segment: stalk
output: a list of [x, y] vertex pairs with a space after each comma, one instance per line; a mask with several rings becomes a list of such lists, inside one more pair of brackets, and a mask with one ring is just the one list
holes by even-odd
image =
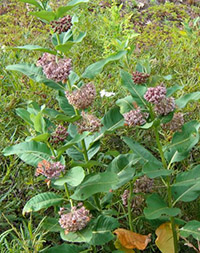
[[131, 208], [132, 201], [133, 195], [133, 184], [134, 183], [130, 182], [129, 189], [128, 205], [128, 218], [130, 230], [133, 231], [132, 217]]
[[[157, 127], [154, 127], [156, 140], [157, 145], [158, 149], [162, 162], [163, 166], [165, 169], [169, 169], [166, 162], [162, 148], [162, 147], [159, 136], [158, 129]], [[175, 253], [178, 253], [178, 246], [177, 233], [175, 223], [174, 217], [170, 217], [170, 221], [171, 223], [173, 236], [174, 250]], [[167, 188], [168, 200], [168, 204], [171, 209], [172, 206], [172, 195], [170, 183], [170, 176], [167, 176]]]
[[[71, 207], [73, 207], [73, 201], [70, 197], [69, 190], [66, 183], [64, 183], [65, 192], [68, 200], [69, 200]], [[63, 172], [61, 172], [62, 178], [64, 176]]]

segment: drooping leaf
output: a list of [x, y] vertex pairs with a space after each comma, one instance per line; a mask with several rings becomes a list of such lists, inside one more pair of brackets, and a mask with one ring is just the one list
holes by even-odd
[[83, 250], [87, 248], [87, 246], [81, 246], [70, 244], [63, 243], [63, 244], [49, 248], [46, 251], [45, 249], [45, 253], [73, 253], [71, 252], [75, 253], [78, 253], [83, 251], [85, 251]]
[[179, 108], [184, 108], [187, 104], [188, 102], [196, 100], [194, 101], [198, 101], [200, 98], [200, 92], [194, 92], [192, 93], [187, 94], [176, 100], [176, 103]]
[[23, 215], [26, 213], [37, 211], [38, 211], [44, 208], [48, 208], [48, 207], [56, 205], [61, 204], [64, 199], [60, 196], [55, 193], [51, 192], [44, 192], [46, 193], [41, 193], [35, 196], [29, 200], [26, 204], [23, 209]]
[[139, 160], [138, 162], [142, 165], [142, 169], [143, 171], [148, 177], [153, 178], [158, 177], [162, 175], [168, 175], [172, 172], [163, 168], [162, 163], [155, 158], [151, 153], [138, 143], [127, 137], [123, 137], [124, 142], [126, 143], [136, 156]]
[[34, 128], [36, 132], [41, 133], [45, 133], [46, 123], [42, 115], [42, 111], [41, 111], [36, 115], [31, 114], [30, 117], [34, 125]]
[[182, 201], [187, 202], [195, 200], [200, 194], [200, 174], [199, 176], [200, 169], [200, 165], [198, 165], [191, 170], [184, 172], [180, 173], [176, 176], [176, 180], [174, 184], [172, 186], [172, 192], [175, 199], [175, 203], [179, 201]]
[[30, 113], [26, 110], [22, 108], [17, 108], [16, 111], [17, 115], [21, 117], [24, 121], [31, 125], [33, 125], [33, 123], [31, 119], [30, 118]]
[[41, 5], [35, 0], [20, 0], [18, 1], [26, 3], [31, 4], [42, 10], [43, 9]]
[[42, 10], [43, 11], [35, 12], [30, 12], [28, 13], [42, 20], [44, 20], [48, 22], [50, 22], [54, 20], [55, 20], [56, 16], [54, 12], [50, 11]]
[[183, 88], [181, 87], [183, 86], [180, 86], [176, 84], [176, 85], [171, 86], [173, 87], [167, 88], [167, 95], [166, 93], [167, 97], [170, 97], [172, 95], [177, 91]]
[[133, 102], [135, 101], [132, 96], [128, 96], [121, 99], [119, 99], [116, 101], [116, 105], [120, 107], [120, 113], [123, 114], [130, 111], [134, 109]]
[[46, 52], [50, 54], [56, 55], [57, 53], [57, 52], [50, 49], [45, 48], [37, 45], [27, 45], [23, 46], [14, 47], [17, 49], [27, 50], [34, 51]]
[[85, 173], [82, 167], [78, 166], [77, 166], [75, 167], [74, 167], [68, 171], [66, 175], [61, 178], [57, 179], [54, 183], [56, 185], [64, 185], [64, 183], [66, 183], [73, 187], [75, 187], [79, 185], [83, 180], [85, 176]]
[[168, 222], [161, 225], [157, 228], [155, 232], [157, 236], [157, 238], [155, 242], [157, 246], [162, 253], [173, 253], [175, 252], [174, 248], [173, 235], [171, 224], [172, 223]]
[[73, 106], [70, 104], [69, 103], [66, 97], [61, 96], [57, 96], [57, 99], [60, 107], [65, 114], [69, 116], [74, 116], [75, 114], [75, 112]]
[[53, 155], [51, 152], [51, 151], [45, 143], [42, 143], [34, 141], [30, 141], [28, 142], [23, 142], [10, 147], [8, 147], [3, 150], [3, 154], [6, 156], [15, 154], [26, 163], [33, 166], [37, 166], [40, 161], [45, 160], [51, 160], [51, 156]]
[[184, 237], [187, 237], [191, 235], [197, 240], [199, 241], [200, 239], [200, 222], [195, 220], [191, 220], [193, 221], [186, 222], [188, 223], [178, 231], [180, 231], [180, 235]]
[[138, 162], [138, 158], [135, 157], [134, 154], [121, 154], [115, 158], [109, 165], [107, 171], [110, 171], [115, 173], [118, 175], [119, 181], [116, 186], [113, 187], [114, 191], [115, 190], [119, 188], [131, 180], [132, 180], [135, 173], [135, 170], [136, 168], [132, 166]]
[[64, 229], [60, 234], [60, 235], [62, 239], [62, 240], [70, 242], [89, 243], [91, 241], [92, 237], [92, 230], [91, 226], [87, 226], [87, 227], [79, 231], [74, 232], [70, 232], [66, 234], [64, 231]]
[[112, 189], [112, 187], [116, 185], [118, 182], [118, 178], [116, 174], [111, 172], [104, 172], [95, 175], [91, 175], [91, 176], [85, 178], [83, 182], [79, 185], [74, 193], [71, 197], [72, 198], [76, 200], [84, 200], [96, 193], [101, 192], [107, 192]]
[[140, 106], [142, 107], [146, 106], [146, 101], [145, 103], [144, 97], [143, 97], [146, 91], [146, 87], [141, 85], [135, 85], [133, 81], [132, 76], [127, 72], [123, 70], [122, 69], [120, 75], [121, 73], [122, 84], [131, 94], [131, 95], [136, 103]]
[[119, 226], [118, 220], [112, 217], [108, 216], [100, 215], [97, 219], [94, 226], [92, 230], [92, 239], [91, 244], [94, 245], [103, 245], [107, 243], [113, 239], [114, 237], [114, 236], [111, 231]]
[[45, 134], [41, 134], [31, 138], [32, 141], [41, 142], [46, 142], [50, 136], [50, 134], [48, 133], [43, 133]]
[[150, 236], [151, 238], [151, 234], [147, 235], [143, 235], [136, 233], [132, 232], [132, 231], [121, 228], [114, 230], [115, 235], [116, 233], [117, 235], [117, 237], [120, 242], [122, 246], [128, 249], [134, 249], [145, 250], [145, 249], [150, 241], [151, 241]]
[[120, 51], [117, 53], [113, 54], [105, 59], [99, 61], [87, 67], [82, 75], [83, 78], [94, 79], [95, 76], [102, 72], [102, 71], [106, 64], [108, 64], [110, 62], [118, 60], [122, 58], [127, 52], [128, 51]]
[[155, 193], [153, 194], [147, 198], [146, 202], [148, 207], [144, 208], [144, 214], [146, 218], [151, 220], [152, 219], [157, 219], [161, 217], [163, 215], [175, 216], [179, 214], [182, 211], [178, 208], [172, 208], [168, 207], [168, 206], [165, 202], [158, 194]]

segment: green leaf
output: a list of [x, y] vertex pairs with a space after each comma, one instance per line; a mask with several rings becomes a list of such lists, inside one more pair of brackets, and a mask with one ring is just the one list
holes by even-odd
[[54, 48], [57, 48], [55, 49], [64, 53], [66, 53], [72, 48], [74, 44], [79, 43], [81, 42], [86, 35], [86, 33], [84, 32], [80, 32], [77, 38], [72, 41], [68, 41], [63, 44], [59, 45], [58, 45]]
[[29, 77], [31, 79], [37, 82], [43, 83], [49, 87], [58, 90], [64, 90], [64, 87], [61, 85], [51, 80], [47, 79], [46, 78], [43, 73], [43, 71], [41, 67], [37, 67], [35, 64], [19, 63], [21, 64], [9, 65], [5, 68], [8, 70], [12, 70], [20, 72], [25, 75]]
[[120, 51], [117, 53], [113, 54], [107, 58], [106, 58], [95, 63], [87, 67], [82, 75], [83, 78], [94, 79], [95, 76], [102, 72], [102, 71], [106, 64], [108, 64], [110, 62], [115, 61], [121, 59], [125, 54], [126, 56], [127, 51]]
[[174, 206], [178, 201], [182, 201], [187, 202], [195, 200], [200, 194], [200, 177], [199, 173], [200, 169], [200, 165], [197, 166], [192, 169], [192, 170], [180, 173], [176, 176], [176, 180], [174, 184], [172, 186], [172, 192], [175, 199]]
[[56, 55], [57, 53], [57, 52], [50, 49], [45, 48], [37, 45], [24, 45], [26, 46], [21, 46], [15, 47], [13, 48], [25, 50], [35, 51], [46, 52], [50, 54]]
[[18, 0], [21, 2], [28, 3], [33, 5], [39, 8], [39, 9], [43, 9], [41, 5], [35, 0]]
[[63, 243], [63, 244], [49, 248], [50, 249], [45, 250], [45, 253], [73, 253], [71, 252], [75, 253], [79, 253], [83, 251], [87, 248], [87, 247], [83, 245], [84, 246], [78, 246], [76, 245]]
[[116, 105], [120, 107], [120, 113], [123, 114], [130, 111], [134, 109], [134, 108], [133, 104], [134, 100], [132, 96], [128, 96], [126, 97], [125, 97], [121, 99], [119, 99], [116, 101]]
[[114, 107], [106, 113], [102, 120], [103, 125], [102, 132], [110, 133], [112, 132], [120, 127], [124, 126], [124, 119], [120, 112], [119, 111], [119, 107]]
[[179, 108], [184, 108], [187, 104], [188, 102], [196, 100], [194, 101], [196, 101], [200, 99], [200, 92], [195, 92], [187, 94], [176, 100], [176, 103]]
[[34, 127], [35, 131], [41, 133], [45, 133], [46, 124], [44, 119], [42, 115], [42, 111], [41, 111], [36, 115], [31, 114], [30, 117], [34, 125]]
[[148, 207], [144, 208], [144, 214], [146, 218], [151, 220], [152, 219], [157, 219], [161, 217], [162, 215], [175, 216], [179, 214], [180, 214], [181, 210], [178, 208], [169, 208], [163, 199], [159, 195], [154, 193], [155, 194], [153, 194], [147, 198], [146, 203], [147, 201], [147, 206]]
[[135, 142], [131, 139], [127, 137], [123, 137], [124, 142], [125, 142], [134, 153], [139, 160], [138, 162], [142, 165], [142, 169], [143, 171], [148, 177], [153, 178], [158, 177], [162, 175], [168, 175], [172, 172], [163, 168], [162, 163], [155, 158], [152, 154], [141, 145], [139, 143]]
[[180, 132], [176, 132], [173, 137], [172, 139], [172, 143], [166, 148], [169, 149], [173, 148], [177, 151], [181, 153], [184, 153], [189, 151], [190, 150], [198, 143], [199, 139], [199, 135], [198, 130], [200, 126], [200, 123], [196, 121], [192, 121], [188, 122], [182, 126], [182, 131]]
[[57, 96], [57, 98], [56, 98], [58, 101], [60, 107], [65, 114], [69, 116], [74, 116], [75, 114], [75, 112], [73, 107], [70, 103], [69, 105], [67, 98], [63, 96]]
[[169, 97], [175, 93], [177, 91], [183, 88], [184, 87], [177, 85], [175, 85], [169, 88], [167, 88], [167, 97]]
[[72, 169], [68, 171], [66, 175], [61, 178], [57, 179], [54, 183], [55, 185], [59, 185], [60, 186], [64, 185], [64, 183], [66, 183], [73, 187], [75, 187], [79, 185], [83, 180], [85, 176], [85, 173], [82, 167], [78, 166], [77, 167], [73, 167]]
[[63, 230], [60, 225], [57, 218], [46, 217], [46, 218], [43, 222], [42, 226], [46, 231], [53, 232], [61, 232]]
[[31, 119], [30, 118], [30, 113], [26, 110], [22, 108], [17, 108], [16, 110], [16, 114], [20, 117], [26, 122], [32, 126], [33, 126], [33, 123]]
[[111, 231], [112, 231], [119, 226], [118, 220], [112, 217], [108, 216], [100, 215], [97, 219], [94, 226], [92, 230], [92, 239], [90, 243], [93, 245], [103, 245], [114, 239], [115, 237]]
[[123, 70], [121, 70], [120, 75], [121, 73], [122, 84], [131, 94], [131, 95], [136, 103], [140, 106], [142, 107], [146, 106], [146, 102], [145, 102], [144, 98], [143, 98], [146, 91], [146, 87], [141, 85], [135, 85], [132, 78], [132, 75], [131, 75], [127, 72]]
[[28, 142], [23, 142], [10, 147], [8, 147], [3, 150], [3, 154], [6, 156], [12, 155], [15, 154], [26, 163], [33, 166], [37, 166], [40, 161], [45, 160], [51, 160], [51, 156], [53, 155], [47, 145], [43, 143], [32, 141]]
[[54, 12], [50, 11], [49, 11], [41, 10], [43, 11], [35, 12], [30, 12], [28, 13], [42, 20], [44, 20], [48, 22], [52, 22], [51, 21], [55, 20], [56, 16]]
[[29, 200], [26, 204], [23, 209], [23, 215], [25, 215], [25, 213], [33, 212], [34, 211], [38, 211], [44, 208], [48, 208], [48, 207], [61, 204], [64, 199], [60, 196], [52, 192], [47, 192], [45, 193], [41, 193], [35, 196]]
[[59, 7], [56, 13], [56, 17], [58, 18], [63, 17], [66, 13], [67, 12], [73, 8], [77, 5], [82, 3], [86, 3], [90, 1], [88, 0], [72, 0], [74, 1], [70, 1], [67, 5], [68, 6], [60, 7]]
[[188, 223], [178, 231], [180, 231], [180, 235], [184, 237], [187, 237], [191, 235], [197, 240], [199, 241], [200, 239], [200, 222], [195, 220], [191, 220], [193, 221], [186, 222]]
[[131, 180], [132, 180], [135, 173], [135, 167], [132, 166], [138, 162], [138, 158], [137, 157], [136, 159], [134, 154], [121, 154], [115, 158], [109, 165], [107, 171], [110, 171], [117, 174], [119, 179], [119, 181], [116, 186], [113, 187], [114, 191], [115, 190], [119, 188]]
[[46, 142], [50, 136], [50, 134], [48, 133], [45, 133], [38, 135], [30, 139], [33, 141], [40, 142]]
[[87, 177], [77, 188], [73, 195], [70, 197], [76, 200], [85, 200], [89, 197], [96, 193], [101, 192], [107, 192], [113, 188], [118, 182], [118, 178], [116, 174], [111, 172], [105, 172], [101, 173]]
[[79, 231], [75, 232], [70, 232], [67, 234], [66, 235], [63, 230], [60, 234], [62, 240], [70, 242], [76, 242], [83, 243], [81, 242], [89, 243], [92, 238], [92, 228], [88, 226], [88, 227], [85, 228]]

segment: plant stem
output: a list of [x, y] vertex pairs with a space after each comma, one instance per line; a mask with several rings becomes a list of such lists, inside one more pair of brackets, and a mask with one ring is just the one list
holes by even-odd
[[[64, 183], [65, 192], [68, 200], [69, 200], [71, 207], [73, 207], [73, 201], [70, 197], [70, 195], [67, 185], [67, 183]], [[64, 176], [63, 172], [61, 172], [62, 178]]]
[[[169, 166], [167, 166], [167, 162], [166, 162], [162, 148], [162, 147], [159, 136], [158, 127], [154, 126], [156, 140], [157, 146], [159, 151], [163, 166], [165, 169], [169, 169]], [[175, 223], [174, 217], [170, 217], [171, 224], [172, 228], [173, 237], [174, 247], [174, 252], [177, 253], [178, 253], [178, 246], [177, 233]], [[168, 200], [168, 204], [171, 209], [172, 206], [172, 195], [170, 181], [170, 176], [167, 176], [167, 190]]]
[[128, 218], [130, 230], [133, 231], [132, 216], [131, 209], [133, 194], [133, 184], [134, 183], [130, 182], [129, 189], [128, 205]]

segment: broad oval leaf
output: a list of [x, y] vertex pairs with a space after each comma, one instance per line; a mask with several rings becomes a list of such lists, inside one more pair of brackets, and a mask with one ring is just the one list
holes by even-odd
[[66, 183], [73, 187], [75, 187], [79, 185], [83, 180], [85, 176], [85, 173], [82, 167], [78, 166], [74, 167], [70, 170], [68, 171], [66, 175], [61, 178], [57, 179], [54, 183], [56, 185], [64, 185], [64, 183]]
[[196, 101], [200, 99], [200, 92], [193, 92], [195, 93], [191, 93], [187, 94], [176, 100], [176, 103], [179, 108], [184, 108], [187, 104], [189, 102], [194, 100]]
[[117, 53], [113, 54], [110, 56], [91, 65], [87, 67], [82, 75], [83, 78], [94, 79], [95, 76], [102, 72], [104, 66], [110, 62], [115, 61], [121, 59], [125, 54], [126, 56], [127, 51], [120, 51]]
[[184, 237], [187, 237], [191, 235], [197, 240], [199, 241], [200, 239], [200, 222], [195, 220], [191, 220], [193, 221], [186, 222], [188, 223], [178, 231], [180, 231], [180, 235]]
[[151, 220], [152, 219], [157, 219], [161, 217], [162, 215], [175, 216], [179, 214], [180, 214], [181, 210], [178, 208], [169, 208], [168, 206], [162, 198], [157, 194], [153, 194], [147, 198], [146, 203], [147, 201], [147, 206], [144, 210], [144, 214], [146, 218]]
[[42, 142], [46, 142], [50, 136], [50, 134], [48, 133], [43, 133], [45, 134], [41, 134], [31, 138], [32, 141]]
[[64, 199], [60, 196], [55, 193], [51, 192], [46, 192], [37, 195], [30, 199], [26, 204], [23, 209], [23, 216], [26, 212], [27, 213], [35, 211], [38, 211], [44, 208], [48, 208], [48, 207], [61, 204]]
[[23, 142], [10, 147], [8, 147], [3, 150], [3, 154], [6, 156], [15, 154], [26, 163], [33, 166], [37, 166], [40, 161], [45, 160], [51, 160], [52, 153], [48, 146], [44, 143], [37, 142], [33, 141], [28, 141], [30, 142]]
[[47, 11], [43, 10], [42, 11], [36, 12], [29, 12], [30, 14], [42, 20], [44, 20], [48, 22], [49, 22], [53, 21], [56, 17], [55, 13], [51, 11]]
[[103, 125], [102, 132], [107, 132], [107, 133], [111, 132], [124, 125], [124, 119], [120, 112], [118, 107], [114, 107], [106, 113], [102, 120]]
[[20, 0], [18, 1], [26, 3], [31, 4], [42, 10], [43, 9], [41, 5], [35, 0]]
[[30, 118], [30, 113], [26, 110], [22, 108], [18, 108], [15, 110], [17, 115], [22, 118], [25, 122], [33, 126], [33, 123], [31, 119]]
[[72, 199], [79, 200], [84, 200], [96, 193], [101, 192], [107, 192], [113, 188], [118, 182], [118, 178], [116, 174], [111, 172], [105, 172], [94, 175], [93, 175], [86, 177], [84, 181], [79, 185], [74, 193], [71, 197]]
[[60, 107], [65, 114], [69, 116], [73, 116], [75, 115], [75, 111], [72, 105], [70, 104], [69, 103], [66, 97], [62, 96], [57, 96], [56, 98], [58, 101]]
[[46, 52], [50, 54], [56, 55], [57, 53], [57, 52], [50, 49], [45, 48], [37, 45], [27, 45], [23, 46], [14, 47], [17, 49], [27, 50], [34, 51]]
[[116, 101], [116, 105], [120, 107], [120, 113], [123, 114], [130, 111], [134, 109], [133, 102], [135, 101], [132, 96], [128, 96], [121, 99], [119, 99]]
[[63, 243], [63, 244], [49, 248], [46, 251], [45, 249], [45, 253], [73, 253], [71, 252], [75, 253], [79, 253], [83, 251], [88, 247], [86, 246], [81, 246], [70, 244]]
[[89, 243], [91, 241], [92, 237], [92, 230], [91, 226], [87, 226], [87, 227], [79, 231], [74, 232], [70, 232], [66, 234], [65, 234], [64, 230], [60, 233], [61, 239], [62, 237], [62, 240], [70, 242], [76, 242], [80, 243], [84, 242], [85, 243]]

